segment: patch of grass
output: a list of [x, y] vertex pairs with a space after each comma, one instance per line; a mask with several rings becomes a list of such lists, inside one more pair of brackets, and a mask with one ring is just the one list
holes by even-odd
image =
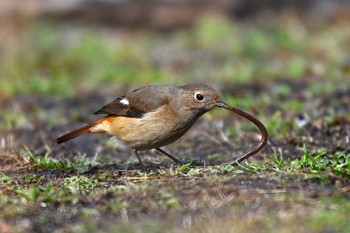
[[39, 176], [32, 174], [34, 175], [29, 175], [24, 177], [23, 180], [24, 183], [28, 183], [30, 184], [34, 183], [38, 185], [42, 183], [45, 179], [45, 177], [43, 176]]
[[270, 165], [272, 169], [276, 171], [279, 171], [284, 170], [288, 172], [292, 169], [291, 164], [292, 164], [291, 159], [285, 159], [281, 150], [280, 149], [278, 153], [275, 152], [273, 156], [267, 159], [267, 163], [269, 167]]
[[28, 201], [30, 202], [32, 201], [36, 201], [40, 198], [41, 201], [49, 201], [53, 200], [52, 196], [55, 195], [55, 191], [51, 182], [50, 182], [45, 186], [38, 186], [26, 188], [21, 188], [15, 191], [15, 193], [25, 198], [27, 202]]
[[3, 111], [1, 116], [0, 117], [0, 130], [8, 130], [23, 126], [28, 123], [28, 119], [26, 118], [25, 114], [17, 112], [9, 111]]
[[3, 184], [10, 184], [16, 181], [13, 180], [13, 179], [6, 175], [2, 173], [0, 173], [0, 182]]
[[49, 152], [48, 152], [43, 156], [36, 156], [30, 151], [28, 147], [24, 145], [24, 147], [26, 151], [28, 156], [33, 164], [41, 168], [54, 169], [58, 169], [67, 170], [71, 168], [70, 163], [68, 162], [62, 162], [55, 159], [53, 159], [49, 156]]
[[74, 169], [80, 172], [84, 172], [91, 169], [92, 168], [97, 166], [101, 164], [98, 161], [98, 155], [97, 155], [90, 159], [84, 155], [78, 155], [78, 156], [74, 158], [73, 162], [69, 160], [59, 161], [61, 160], [54, 159], [50, 157], [50, 153], [48, 152], [43, 156], [38, 156], [34, 155], [32, 151], [25, 145], [24, 146], [25, 150], [32, 163], [38, 167], [42, 169], [61, 170], [66, 171], [72, 169]]
[[316, 176], [321, 180], [328, 179], [337, 174], [340, 178], [350, 178], [350, 155], [342, 152], [336, 152], [331, 154], [326, 150], [324, 150], [314, 153], [307, 151], [306, 147], [304, 146], [303, 154], [300, 159], [293, 160], [284, 158], [282, 151], [279, 151], [279, 154], [275, 153], [272, 157], [266, 159], [266, 162], [259, 162], [253, 161], [249, 162], [245, 165], [239, 165], [239, 168], [244, 171], [255, 173], [261, 172], [272, 171], [289, 175], [294, 175], [303, 176], [306, 174], [311, 174]]
[[95, 179], [93, 179], [83, 176], [73, 176], [71, 177], [65, 178], [63, 181], [63, 185], [67, 188], [73, 193], [76, 193], [83, 190], [89, 190], [94, 188], [94, 186], [99, 182]]
[[282, 138], [292, 127], [292, 123], [288, 122], [284, 119], [284, 117], [280, 111], [278, 111], [273, 114], [273, 115], [268, 118], [270, 119], [261, 119], [262, 122], [266, 122], [265, 125], [266, 128], [270, 135], [277, 138]]
[[304, 144], [303, 155], [301, 158], [294, 161], [296, 168], [308, 170], [308, 171], [317, 173], [323, 171], [328, 172], [332, 172], [339, 175], [350, 178], [350, 154], [346, 154], [342, 152], [329, 153], [327, 150], [322, 150], [316, 153], [308, 152]]
[[[206, 173], [229, 173], [234, 172], [238, 174], [244, 171], [254, 173], [262, 171], [276, 171], [274, 172], [293, 174], [293, 172], [314, 174], [322, 176], [328, 177], [330, 172], [343, 177], [350, 177], [350, 154], [346, 154], [342, 152], [329, 153], [327, 150], [322, 150], [318, 152], [308, 152], [305, 145], [300, 159], [293, 160], [284, 158], [282, 150], [270, 157], [264, 162], [251, 161], [244, 165], [239, 164], [238, 169], [231, 165], [223, 165], [211, 166], [204, 168], [193, 167], [191, 162], [185, 164], [180, 166], [167, 169], [161, 169], [156, 172], [144, 173], [140, 171], [139, 175], [143, 177], [153, 177], [159, 174], [170, 177], [176, 174], [195, 176]], [[25, 146], [26, 151], [33, 164], [42, 169], [61, 170], [65, 171], [70, 169], [74, 169], [80, 172], [86, 172], [97, 166], [101, 165], [97, 160], [97, 155], [93, 159], [89, 159], [84, 156], [80, 155], [72, 162], [68, 160], [64, 161], [59, 161], [50, 157], [48, 152], [43, 156], [36, 156]], [[80, 182], [84, 177], [74, 177], [67, 179], [68, 183]], [[93, 187], [95, 181], [87, 180], [85, 185]]]
[[187, 163], [179, 167], [177, 170], [179, 173], [183, 173], [189, 170], [192, 163], [193, 162], [188, 162], [190, 163]]
[[54, 184], [53, 182], [49, 182], [45, 185], [42, 185], [24, 188], [20, 188], [20, 189], [14, 191], [15, 193], [24, 198], [27, 202], [31, 202], [40, 203], [42, 202], [46, 204], [65, 203], [75, 204], [78, 200], [78, 197], [74, 195], [75, 193], [65, 186], [61, 187], [61, 185]]

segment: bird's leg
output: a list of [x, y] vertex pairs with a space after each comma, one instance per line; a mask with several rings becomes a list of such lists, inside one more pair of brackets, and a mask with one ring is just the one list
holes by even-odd
[[133, 149], [133, 151], [138, 160], [141, 165], [144, 172], [147, 172], [147, 170], [144, 165], [137, 150], [135, 149]]
[[179, 164], [182, 164], [183, 162], [176, 158], [171, 155], [160, 148], [154, 148], [163, 154], [170, 158], [174, 161]]

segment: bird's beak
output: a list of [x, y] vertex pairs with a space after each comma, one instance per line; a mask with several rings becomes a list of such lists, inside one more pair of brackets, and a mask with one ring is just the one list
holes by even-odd
[[257, 153], [258, 152], [266, 145], [268, 137], [268, 133], [263, 123], [256, 118], [250, 114], [238, 108], [229, 105], [224, 102], [220, 101], [215, 103], [215, 106], [218, 107], [224, 108], [237, 114], [245, 118], [250, 121], [258, 127], [261, 133], [261, 138], [260, 143], [245, 153], [234, 161], [233, 164], [238, 163]]
[[215, 107], [223, 107], [227, 105], [227, 104], [221, 101], [215, 103]]

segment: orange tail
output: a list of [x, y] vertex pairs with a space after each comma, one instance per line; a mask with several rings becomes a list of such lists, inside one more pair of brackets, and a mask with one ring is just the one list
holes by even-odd
[[91, 124], [80, 128], [70, 132], [52, 141], [52, 144], [56, 144], [57, 145], [63, 143], [79, 136], [86, 133], [96, 132], [97, 131], [92, 131], [92, 128], [99, 124], [105, 120], [107, 119], [105, 118], [101, 118], [103, 119], [98, 120]]

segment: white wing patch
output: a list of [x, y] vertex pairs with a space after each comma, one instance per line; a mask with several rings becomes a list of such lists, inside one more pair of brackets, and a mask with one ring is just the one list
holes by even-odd
[[129, 101], [125, 98], [124, 97], [121, 101], [120, 99], [120, 103], [127, 106], [129, 105]]
[[158, 111], [160, 111], [163, 107], [164, 109], [163, 105], [162, 107], [158, 108], [153, 111], [148, 112], [143, 114], [142, 117], [138, 118], [139, 121], [142, 121], [148, 118], [152, 118], [153, 115], [158, 113]]

